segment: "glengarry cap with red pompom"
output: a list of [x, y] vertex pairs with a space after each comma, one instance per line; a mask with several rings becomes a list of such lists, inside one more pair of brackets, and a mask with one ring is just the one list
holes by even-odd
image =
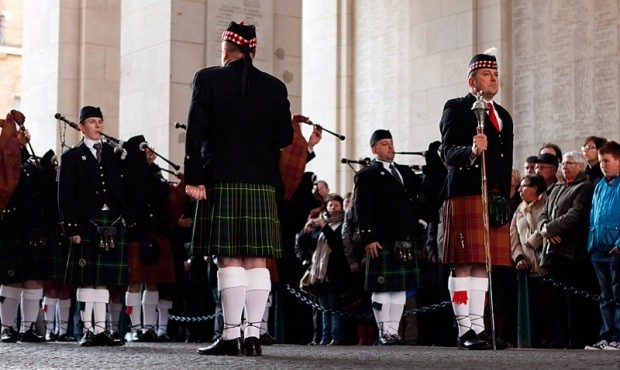
[[254, 25], [245, 25], [243, 21], [237, 23], [232, 20], [222, 35], [222, 40], [228, 41], [234, 43], [244, 50], [244, 46], [247, 46], [248, 49], [252, 49], [256, 47], [257, 43], [256, 33], [256, 29]]

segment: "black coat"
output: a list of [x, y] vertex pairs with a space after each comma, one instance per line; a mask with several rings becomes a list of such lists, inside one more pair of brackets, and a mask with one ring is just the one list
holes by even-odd
[[170, 188], [168, 182], [160, 176], [158, 166], [154, 163], [149, 165], [145, 157], [145, 153], [132, 146], [127, 147], [128, 154], [125, 160], [126, 173], [124, 177], [126, 196], [127, 194], [126, 240], [129, 242], [147, 239], [152, 229], [164, 234], [168, 234], [168, 220], [165, 207], [167, 198], [170, 192]]
[[264, 184], [282, 187], [282, 181], [278, 170], [279, 150], [289, 145], [293, 138], [293, 130], [291, 124], [290, 106], [285, 85], [278, 79], [257, 69], [250, 63], [248, 74], [248, 90], [245, 96], [241, 96], [241, 81], [243, 61], [235, 61], [223, 67], [213, 67], [201, 70], [195, 76], [193, 82], [193, 90], [190, 104], [186, 139], [185, 180], [187, 184], [194, 185], [219, 183], [223, 182]]
[[99, 164], [86, 145], [82, 142], [61, 155], [61, 161], [58, 188], [58, 194], [59, 208], [63, 223], [64, 236], [69, 237], [80, 234], [80, 227], [99, 214], [104, 204], [107, 204], [111, 211], [119, 216], [125, 214], [125, 196], [122, 179], [123, 165], [119, 155], [115, 153], [110, 145], [102, 144], [102, 164]]
[[[449, 167], [448, 173], [442, 194], [444, 198], [460, 196], [481, 194], [481, 156], [477, 157], [472, 164], [469, 155], [472, 149], [473, 138], [477, 133], [477, 119], [475, 114], [471, 109], [476, 99], [471, 93], [466, 96], [450, 100], [446, 102], [440, 124], [442, 139], [442, 149], [444, 160]], [[489, 193], [493, 192], [509, 197], [513, 156], [513, 123], [510, 114], [498, 104], [494, 104], [495, 108], [503, 123], [502, 131], [498, 133], [487, 115], [485, 119], [484, 133], [487, 137], [488, 143], [488, 148], [485, 155], [486, 159], [487, 186]]]
[[355, 177], [355, 188], [354, 207], [359, 225], [360, 233], [363, 247], [372, 242], [390, 242], [402, 240], [413, 240], [418, 223], [418, 211], [417, 206], [421, 180], [407, 166], [395, 164], [403, 179], [404, 186], [389, 172], [385, 169], [383, 163], [374, 160], [371, 165], [359, 171]]

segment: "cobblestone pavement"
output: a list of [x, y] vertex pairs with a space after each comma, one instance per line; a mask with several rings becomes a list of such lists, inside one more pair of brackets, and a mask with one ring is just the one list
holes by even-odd
[[257, 369], [412, 369], [438, 368], [445, 369], [499, 369], [503, 368], [530, 369], [540, 368], [549, 369], [605, 369], [620, 368], [620, 352], [608, 351], [519, 349], [509, 349], [501, 351], [460, 351], [455, 348], [440, 347], [380, 346], [359, 347], [351, 346], [327, 347], [312, 347], [296, 345], [263, 346], [263, 357], [253, 357], [201, 356], [195, 350], [202, 345], [179, 343], [130, 343], [122, 347], [101, 347], [81, 348], [75, 343], [51, 343], [35, 344], [19, 343], [0, 343], [0, 368], [79, 368], [102, 369], [118, 368], [129, 369], [189, 369], [200, 368]]

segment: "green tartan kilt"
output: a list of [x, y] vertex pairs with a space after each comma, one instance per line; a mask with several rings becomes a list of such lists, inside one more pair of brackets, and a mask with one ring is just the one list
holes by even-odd
[[[100, 215], [81, 227], [81, 244], [70, 243], [64, 282], [68, 284], [79, 285], [128, 285], [128, 273], [129, 273], [124, 235], [124, 227], [122, 218], [110, 211], [101, 211]], [[112, 226], [116, 226], [116, 233], [114, 237], [115, 247], [105, 251], [99, 248], [99, 238], [96, 226]]]
[[412, 260], [405, 263], [397, 263], [394, 258], [393, 254], [395, 242], [379, 242], [383, 248], [379, 250], [379, 256], [375, 258], [371, 258], [367, 254], [366, 259], [365, 289], [369, 292], [378, 292], [401, 291], [420, 287], [420, 267], [417, 255], [417, 250], [412, 248]]
[[256, 256], [276, 258], [281, 257], [281, 246], [280, 223], [277, 212], [275, 193], [275, 187], [269, 185], [237, 183], [219, 183], [208, 189], [207, 201], [199, 201], [196, 211], [192, 241], [192, 255], [197, 256], [208, 256], [212, 255], [231, 256]]

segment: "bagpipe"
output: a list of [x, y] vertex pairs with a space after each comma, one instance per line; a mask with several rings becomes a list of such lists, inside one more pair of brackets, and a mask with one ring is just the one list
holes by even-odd
[[[280, 151], [279, 168], [284, 186], [284, 200], [290, 200], [300, 183], [304, 172], [308, 156], [308, 144], [301, 131], [301, 127], [300, 123], [304, 123], [318, 128], [336, 137], [341, 141], [345, 141], [345, 136], [329, 130], [320, 125], [313, 122], [307, 117], [300, 115], [294, 115], [291, 119], [291, 123], [293, 130], [293, 140], [291, 144]], [[187, 130], [187, 125], [175, 121], [175, 129]]]

